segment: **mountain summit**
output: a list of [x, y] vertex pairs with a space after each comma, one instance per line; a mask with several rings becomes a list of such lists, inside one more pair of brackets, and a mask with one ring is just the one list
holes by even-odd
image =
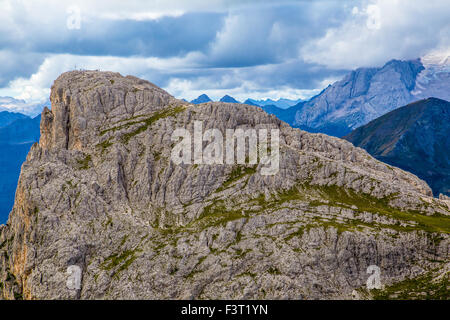
[[415, 80], [417, 76], [424, 68], [419, 60], [405, 61], [392, 60], [381, 68], [361, 68], [353, 71], [341, 80], [328, 87], [320, 94], [304, 104], [295, 117], [295, 125], [332, 135], [341, 136], [362, 125], [398, 107], [405, 105], [415, 99], [411, 93], [415, 86]]
[[[448, 270], [450, 221], [449, 202], [432, 198], [429, 186], [414, 175], [376, 160], [365, 151], [344, 140], [294, 129], [257, 107], [240, 104], [211, 102], [195, 105], [179, 100], [147, 81], [110, 72], [75, 71], [61, 74], [51, 88], [51, 108], [42, 112], [40, 142], [33, 145], [22, 167], [14, 204], [7, 225], [0, 225], [0, 296], [10, 299], [311, 299], [353, 298], [356, 293], [370, 297], [395, 291], [365, 292], [368, 266], [379, 265], [386, 290], [402, 281], [421, 283], [418, 275], [433, 279], [429, 286], [408, 294], [427, 294], [430, 298], [440, 295], [446, 279], [436, 276]], [[177, 128], [192, 134], [200, 123], [204, 129], [276, 130], [279, 137], [279, 171], [275, 176], [260, 175], [262, 164], [176, 164], [171, 160], [174, 146], [173, 133]], [[79, 286], [73, 286], [73, 275], [79, 275]]]
[[20, 113], [4, 111], [0, 111], [0, 128], [7, 126], [15, 121], [20, 119], [24, 119], [29, 118], [25, 115]]
[[191, 101], [191, 103], [196, 104], [204, 103], [212, 101], [206, 94], [203, 94], [201, 95], [195, 99]]
[[8, 124], [0, 128], [0, 218], [0, 224], [6, 222], [9, 213], [13, 207], [14, 197], [20, 172], [21, 166], [27, 155], [32, 144], [39, 140], [39, 131], [40, 115], [32, 119], [25, 115], [16, 113], [5, 112], [0, 112], [0, 123], [3, 119], [3, 124]]
[[233, 103], [241, 103], [232, 97], [228, 95], [226, 95], [224, 96], [220, 99], [220, 102]]

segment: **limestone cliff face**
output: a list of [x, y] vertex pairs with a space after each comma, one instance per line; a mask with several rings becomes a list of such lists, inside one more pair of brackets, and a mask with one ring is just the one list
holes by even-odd
[[167, 105], [172, 98], [168, 93], [150, 83], [131, 76], [124, 78], [118, 74], [110, 73], [95, 75], [87, 75], [83, 73], [61, 76], [52, 87], [50, 99], [52, 103], [52, 111], [44, 110], [41, 125], [42, 137], [40, 143], [41, 147], [47, 149], [61, 149], [82, 150], [87, 148], [97, 137], [91, 134], [100, 126], [106, 122], [126, 116], [133, 116], [143, 111], [148, 112], [155, 111]]
[[[163, 90], [144, 80], [109, 72], [77, 71], [63, 74], [53, 84], [51, 94], [52, 107], [42, 112], [40, 143], [33, 146], [22, 168], [14, 206], [7, 224], [0, 227], [0, 279], [3, 298], [49, 299], [182, 298], [215, 298], [351, 298], [354, 290], [365, 286], [367, 265], [380, 266], [382, 281], [386, 286], [426, 272], [442, 275], [449, 260], [449, 201], [432, 198], [429, 186], [413, 175], [375, 160], [367, 152], [339, 139], [294, 129], [257, 107], [219, 102], [194, 105], [175, 99]], [[173, 143], [171, 136], [176, 127], [192, 130], [196, 120], [203, 121], [203, 129], [280, 129], [280, 167], [277, 175], [265, 176], [260, 174], [262, 165], [175, 165], [170, 159]], [[77, 265], [82, 271], [80, 290], [67, 287], [67, 267]]]

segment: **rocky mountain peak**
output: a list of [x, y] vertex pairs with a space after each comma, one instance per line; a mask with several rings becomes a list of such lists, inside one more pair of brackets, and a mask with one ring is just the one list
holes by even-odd
[[382, 69], [387, 69], [391, 68], [395, 70], [400, 76], [402, 83], [404, 83], [406, 87], [409, 91], [413, 90], [415, 86], [416, 80], [418, 74], [425, 69], [420, 59], [413, 60], [404, 61], [398, 60], [392, 60], [387, 63]]
[[424, 65], [420, 59], [406, 61], [396, 60], [390, 61], [380, 68], [360, 68], [351, 72], [341, 80], [328, 87], [318, 95], [314, 97], [296, 110], [294, 125], [313, 132], [321, 132], [336, 136], [342, 136], [354, 129], [388, 112], [421, 98], [427, 98], [431, 96], [446, 99], [448, 95], [445, 89], [449, 82], [449, 72], [443, 72], [442, 66], [438, 68], [428, 62]]
[[220, 100], [220, 102], [233, 103], [239, 103], [239, 101], [238, 101], [232, 97], [228, 95], [223, 96]]
[[[375, 264], [380, 267], [387, 285], [436, 269], [448, 260], [449, 209], [447, 200], [432, 199], [429, 186], [415, 176], [376, 160], [363, 150], [346, 141], [321, 134], [312, 134], [293, 128], [255, 106], [217, 102], [194, 105], [177, 99], [146, 81], [109, 72], [79, 71], [62, 74], [53, 84], [51, 94], [52, 107], [42, 112], [41, 141], [33, 146], [22, 168], [13, 209], [6, 225], [0, 227], [0, 296], [11, 299], [82, 299], [145, 298], [149, 299], [302, 298], [351, 298], [353, 290], [363, 288], [367, 279], [367, 267]], [[171, 134], [180, 127], [193, 134], [197, 122], [204, 130], [279, 130], [279, 169], [275, 175], [261, 175], [262, 162], [239, 164], [175, 163], [170, 159], [175, 142]], [[80, 287], [67, 286], [68, 269], [80, 271]], [[203, 139], [202, 152], [208, 147], [207, 139]]]
[[202, 94], [195, 99], [191, 101], [191, 103], [196, 104], [204, 103], [212, 101], [206, 94]]
[[57, 78], [52, 86], [50, 98], [52, 107], [50, 111], [47, 107], [42, 114], [40, 147], [48, 149], [55, 149], [59, 148], [81, 150], [91, 144], [91, 133], [101, 126], [109, 123], [155, 111], [170, 103], [174, 98], [162, 89], [147, 81], [131, 76], [122, 77], [119, 73], [90, 71], [72, 71], [64, 73]]

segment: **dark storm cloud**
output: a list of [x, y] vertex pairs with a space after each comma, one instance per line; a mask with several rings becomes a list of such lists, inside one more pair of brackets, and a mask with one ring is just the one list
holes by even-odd
[[[0, 70], [0, 91], [21, 92], [22, 87], [27, 88], [27, 96], [41, 95], [57, 75], [74, 67], [110, 70], [141, 76], [180, 95], [188, 95], [191, 89], [228, 90], [251, 95], [251, 91], [268, 91], [292, 89], [322, 89], [326, 82], [339, 77], [349, 70], [361, 66], [377, 66], [393, 58], [402, 59], [415, 58], [432, 49], [443, 47], [448, 44], [449, 27], [447, 9], [449, 5], [447, 0], [430, 0], [426, 2], [399, 0], [394, 2], [385, 0], [313, 1], [259, 1], [195, 0], [189, 1], [175, 0], [142, 2], [135, 0], [125, 2], [117, 0], [79, 1], [83, 21], [79, 30], [67, 29], [66, 24], [69, 2], [49, 2], [42, 0], [30, 2], [5, 1], [0, 12], [0, 57], [5, 65]], [[377, 12], [381, 13], [375, 29], [367, 26]]]
[[[129, 19], [109, 19], [88, 14], [79, 30], [71, 30], [65, 27], [65, 14], [50, 23], [34, 24], [25, 15], [14, 17], [17, 33], [6, 29], [0, 29], [0, 35], [3, 40], [0, 44], [0, 49], [25, 51], [34, 58], [18, 56], [16, 60], [26, 60], [13, 73], [11, 69], [0, 70], [0, 81], [3, 86], [10, 80], [19, 77], [28, 77], [36, 71], [46, 55], [65, 54], [86, 56], [151, 57], [165, 58], [174, 57], [181, 57], [191, 52], [202, 53], [195, 59], [190, 59], [183, 70], [149, 71], [162, 86], [170, 81], [171, 77], [180, 77], [191, 79], [207, 76], [214, 83], [224, 83], [220, 79], [226, 75], [235, 74], [237, 80], [247, 76], [259, 83], [273, 86], [274, 78], [284, 84], [290, 83], [294, 85], [307, 83], [309, 88], [314, 81], [310, 74], [302, 71], [312, 69], [310, 65], [303, 64], [298, 58], [299, 45], [315, 37], [323, 35], [327, 28], [334, 26], [344, 19], [346, 13], [343, 6], [337, 3], [325, 6], [302, 1], [297, 3], [267, 4], [262, 6], [248, 5], [222, 12], [189, 12], [176, 17], [165, 16], [155, 20], [138, 21]], [[288, 65], [298, 68], [296, 72], [283, 68], [283, 63], [290, 60], [296, 61]], [[274, 64], [280, 66], [279, 70], [275, 67], [269, 67], [263, 71], [256, 68], [247, 68]], [[313, 78], [320, 78], [324, 73], [317, 73]]]
[[35, 73], [44, 60], [45, 55], [32, 52], [25, 52], [6, 50], [0, 50], [0, 87], [4, 87], [13, 79], [20, 77], [28, 77]]
[[[191, 51], [205, 50], [209, 43], [214, 40], [216, 34], [223, 24], [225, 14], [215, 13], [188, 13], [178, 17], [164, 17], [157, 20], [143, 21], [99, 19], [90, 18], [83, 23], [82, 27], [78, 30], [63, 28], [50, 30], [45, 28], [41, 34], [40, 29], [30, 31], [25, 43], [28, 51], [51, 54], [56, 53], [66, 53], [78, 55], [88, 55], [101, 56], [105, 55], [118, 56], [145, 56], [164, 57], [179, 56]], [[4, 41], [0, 44], [0, 48], [6, 48], [10, 49], [23, 48], [24, 42], [22, 38], [5, 37]]]

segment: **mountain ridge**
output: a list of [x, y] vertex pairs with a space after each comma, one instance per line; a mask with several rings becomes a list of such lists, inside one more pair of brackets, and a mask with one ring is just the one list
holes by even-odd
[[304, 100], [300, 99], [294, 100], [284, 98], [280, 98], [277, 100], [268, 99], [262, 100], [249, 99], [245, 100], [251, 104], [257, 105], [262, 107], [272, 105], [277, 107], [281, 109], [288, 109], [288, 108], [298, 104]]
[[399, 60], [391, 60], [381, 67], [377, 68], [359, 68], [350, 72], [340, 80], [330, 85], [320, 93], [304, 103], [299, 104], [295, 118], [290, 124], [304, 129], [311, 132], [319, 132], [340, 137], [384, 114], [412, 102], [431, 97], [450, 100], [450, 94], [447, 89], [450, 85], [450, 61], [448, 56], [439, 56], [427, 55], [419, 59], [403, 61]]
[[426, 180], [431, 186], [435, 195], [443, 194], [450, 195], [450, 145], [448, 138], [450, 131], [450, 103], [444, 100], [435, 98], [429, 98], [415, 102], [394, 110], [382, 116], [355, 130], [344, 138], [357, 146], [365, 149], [372, 155], [382, 161], [411, 172]]
[[7, 219], [9, 213], [14, 204], [14, 196], [19, 176], [22, 163], [24, 162], [32, 144], [39, 141], [39, 131], [40, 115], [32, 119], [27, 116], [23, 115], [8, 125], [0, 128], [0, 176], [2, 177], [0, 181], [0, 223], [4, 223]]
[[19, 119], [24, 119], [29, 117], [21, 113], [5, 111], [0, 111], [0, 128], [7, 126], [13, 122]]
[[49, 104], [49, 100], [43, 103], [28, 103], [22, 99], [16, 99], [12, 97], [6, 96], [0, 96], [0, 111], [4, 111], [9, 112], [25, 114], [27, 116], [31, 117], [35, 117], [40, 114], [44, 106]]
[[234, 98], [228, 95], [226, 95], [222, 97], [219, 101], [219, 102], [234, 103], [241, 103]]

